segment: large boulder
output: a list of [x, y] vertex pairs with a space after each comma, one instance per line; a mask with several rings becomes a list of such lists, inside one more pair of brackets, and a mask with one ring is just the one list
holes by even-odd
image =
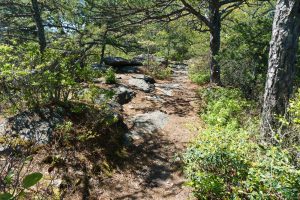
[[142, 64], [142, 63], [135, 60], [129, 60], [119, 57], [105, 57], [103, 61], [104, 61], [105, 64], [113, 67], [117, 67], [134, 66], [141, 66]]
[[143, 140], [149, 135], [153, 134], [162, 129], [163, 129], [168, 122], [170, 117], [166, 114], [160, 111], [156, 111], [152, 112], [143, 114], [139, 114], [135, 116], [130, 120], [133, 125], [131, 129], [125, 136], [126, 141], [127, 145], [132, 145], [132, 142], [136, 141]]
[[151, 134], [156, 132], [161, 129], [163, 129], [169, 120], [169, 116], [166, 114], [160, 111], [156, 111], [152, 112], [143, 114], [139, 114], [137, 115], [131, 120], [134, 125], [133, 128], [133, 130], [141, 134]]
[[21, 113], [2, 121], [0, 125], [0, 136], [5, 136], [18, 137], [26, 141], [30, 141], [39, 144], [45, 144], [50, 142], [52, 137], [52, 133], [57, 125], [63, 123], [64, 119], [63, 115], [64, 111], [60, 108], [58, 109], [42, 108], [42, 109], [30, 111], [26, 111]]

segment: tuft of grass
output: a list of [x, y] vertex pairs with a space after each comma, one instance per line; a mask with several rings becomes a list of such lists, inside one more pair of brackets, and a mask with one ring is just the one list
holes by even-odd
[[152, 77], [153, 75], [153, 77], [158, 79], [163, 80], [171, 78], [172, 74], [172, 69], [169, 67], [165, 68], [156, 68], [152, 71], [150, 73]]
[[210, 75], [207, 73], [196, 73], [194, 74], [190, 74], [189, 77], [193, 83], [195, 83], [199, 85], [203, 85], [209, 83], [210, 79]]
[[116, 75], [115, 71], [111, 66], [104, 74], [105, 82], [108, 84], [113, 84], [117, 83]]

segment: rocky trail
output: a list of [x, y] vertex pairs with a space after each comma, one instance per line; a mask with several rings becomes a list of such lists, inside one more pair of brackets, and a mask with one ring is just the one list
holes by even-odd
[[128, 126], [130, 131], [127, 135], [127, 139], [130, 146], [130, 164], [132, 167], [128, 170], [117, 173], [103, 183], [103, 190], [100, 199], [179, 199], [193, 199], [190, 191], [184, 184], [185, 180], [182, 171], [179, 154], [185, 151], [187, 145], [194, 137], [197, 132], [197, 123], [200, 127], [199, 117], [197, 115], [197, 99], [195, 91], [197, 87], [188, 80], [187, 65], [173, 65], [173, 75], [171, 79], [162, 81], [156, 80], [155, 87], [147, 87], [144, 81], [151, 83], [144, 75], [136, 73], [124, 74], [119, 74], [118, 78], [121, 84], [131, 88], [136, 94], [134, 98], [127, 104], [123, 105], [123, 110], [125, 121]]
[[[202, 124], [199, 119], [197, 112], [199, 103], [196, 94], [197, 86], [188, 80], [188, 66], [184, 64], [172, 64], [173, 75], [169, 80], [155, 80], [149, 76], [143, 74], [143, 67], [122, 67], [122, 72], [117, 74], [118, 84], [106, 84], [101, 80], [95, 80], [96, 87], [112, 89], [117, 93], [109, 104], [113, 109], [117, 108], [117, 113], [122, 115], [121, 126], [116, 125], [125, 136], [122, 140], [126, 147], [126, 154], [123, 160], [115, 161], [122, 164], [119, 168], [118, 164], [109, 169], [107, 174], [95, 175], [93, 171], [104, 164], [102, 147], [106, 146], [106, 152], [112, 152], [114, 148], [104, 143], [109, 142], [105, 138], [95, 140], [93, 144], [80, 142], [65, 146], [51, 142], [51, 135], [57, 125], [65, 121], [65, 111], [54, 111], [47, 108], [36, 111], [26, 111], [8, 119], [0, 118], [0, 135], [16, 135], [25, 140], [35, 141], [39, 144], [46, 145], [35, 156], [32, 164], [33, 170], [40, 171], [45, 175], [44, 181], [50, 181], [57, 188], [61, 188], [65, 191], [63, 199], [99, 199], [103, 200], [116, 199], [126, 199], [130, 200], [139, 199], [145, 200], [150, 199], [174, 199], [178, 200], [193, 199], [190, 189], [184, 185], [185, 179], [182, 170], [181, 154], [185, 151], [188, 144], [194, 138]], [[60, 166], [54, 166], [53, 161], [47, 162], [48, 157], [51, 161], [59, 158], [64, 164]], [[10, 151], [5, 142], [0, 147], [0, 152], [4, 153]], [[103, 96], [99, 96], [94, 104], [102, 104]], [[107, 133], [113, 138], [115, 133], [112, 131]]]

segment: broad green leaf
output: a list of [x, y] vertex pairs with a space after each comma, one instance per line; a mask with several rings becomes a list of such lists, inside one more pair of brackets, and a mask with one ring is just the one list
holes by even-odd
[[9, 200], [13, 199], [13, 195], [9, 193], [2, 193], [4, 194], [0, 194], [0, 200]]
[[11, 170], [4, 179], [5, 183], [9, 185], [10, 183], [11, 185], [14, 175], [14, 174]]
[[35, 172], [37, 173], [33, 173], [26, 176], [25, 177], [22, 183], [23, 187], [27, 189], [35, 185], [36, 184], [42, 179], [43, 175], [41, 173]]

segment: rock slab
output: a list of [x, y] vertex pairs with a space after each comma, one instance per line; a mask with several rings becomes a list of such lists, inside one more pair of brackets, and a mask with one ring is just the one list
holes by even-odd
[[149, 93], [153, 91], [155, 86], [154, 85], [154, 84], [147, 83], [146, 81], [142, 79], [132, 78], [128, 80], [128, 84], [135, 87], [139, 90], [143, 91], [147, 93]]
[[13, 136], [19, 137], [24, 140], [35, 142], [37, 144], [45, 144], [50, 142], [52, 137], [52, 133], [57, 125], [63, 123], [64, 119], [63, 114], [62, 116], [63, 111], [53, 110], [48, 108], [44, 108], [36, 111], [26, 111], [5, 120], [0, 124], [0, 135], [5, 136], [5, 135], [9, 136]]
[[142, 114], [137, 115], [131, 120], [134, 125], [133, 126], [133, 130], [138, 133], [141, 134], [150, 134], [154, 133], [163, 128], [167, 123], [169, 119], [169, 117], [167, 114], [160, 111], [155, 111], [153, 112]]
[[168, 115], [160, 111], [149, 112], [151, 113], [140, 114], [135, 116], [130, 120], [133, 125], [130, 131], [126, 134], [125, 135], [125, 144], [130, 145], [132, 145], [133, 140], [134, 141], [142, 140], [145, 136], [153, 134], [160, 130], [164, 128], [164, 126], [168, 123], [169, 119]]
[[105, 57], [103, 61], [104, 61], [105, 64], [113, 67], [117, 67], [134, 66], [140, 66], [143, 64], [135, 60], [129, 60], [119, 57]]

